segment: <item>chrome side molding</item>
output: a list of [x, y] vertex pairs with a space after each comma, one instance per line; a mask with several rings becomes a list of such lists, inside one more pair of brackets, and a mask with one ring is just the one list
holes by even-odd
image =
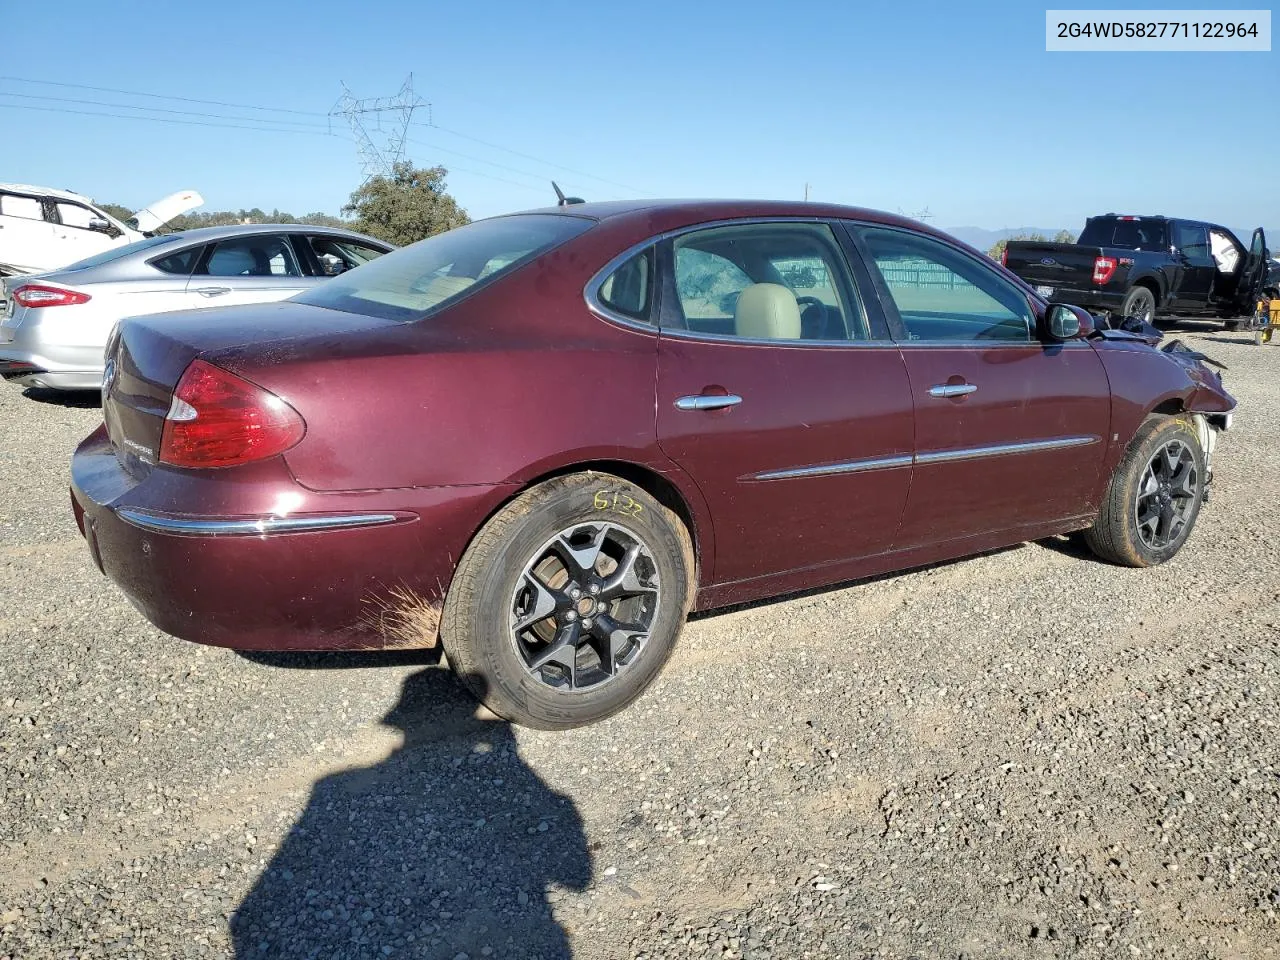
[[137, 527], [155, 532], [181, 535], [204, 536], [265, 535], [379, 525], [394, 522], [398, 519], [394, 514], [352, 514], [324, 516], [268, 517], [256, 519], [228, 519], [173, 517], [150, 513], [129, 508], [117, 508], [115, 512], [122, 520]]

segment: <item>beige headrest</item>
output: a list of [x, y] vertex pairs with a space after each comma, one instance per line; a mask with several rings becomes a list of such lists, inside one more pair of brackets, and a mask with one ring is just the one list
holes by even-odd
[[735, 309], [735, 332], [738, 336], [756, 339], [799, 339], [801, 335], [801, 318], [798, 304], [792, 291], [783, 285], [770, 283], [758, 283], [747, 287], [739, 294]]
[[433, 278], [428, 284], [423, 292], [425, 296], [432, 304], [440, 302], [460, 292], [476, 282], [474, 279], [462, 276], [445, 275]]

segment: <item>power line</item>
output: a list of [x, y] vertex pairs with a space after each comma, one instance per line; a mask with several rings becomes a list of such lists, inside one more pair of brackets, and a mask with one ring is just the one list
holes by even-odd
[[258, 124], [270, 124], [324, 128], [327, 133], [329, 124], [309, 121], [262, 119], [204, 112], [135, 105], [88, 99], [48, 96], [0, 91], [0, 96], [14, 98], [115, 108], [131, 110], [241, 121]]
[[249, 130], [264, 132], [322, 136], [327, 137], [336, 135], [320, 130], [305, 130], [259, 126], [249, 126], [237, 124], [215, 123], [203, 121], [98, 112], [67, 108], [21, 104], [0, 103], [0, 109], [10, 109], [49, 112], [125, 120], [145, 121], [197, 126]]
[[152, 98], [157, 99], [251, 110], [288, 113], [300, 115], [324, 117], [323, 113], [285, 108], [233, 103], [215, 100], [208, 100], [161, 94], [47, 80], [7, 76], [0, 76], [0, 81], [39, 84], [117, 94]]

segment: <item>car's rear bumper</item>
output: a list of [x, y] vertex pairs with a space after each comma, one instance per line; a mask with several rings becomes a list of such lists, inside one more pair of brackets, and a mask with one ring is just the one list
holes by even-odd
[[[1055, 285], [1051, 280], [1037, 280], [1027, 279], [1026, 282], [1036, 289], [1041, 295], [1054, 302], [1066, 303], [1092, 310], [1111, 312], [1119, 310], [1125, 298], [1125, 291], [1113, 291], [1094, 287], [1088, 288]], [[1044, 293], [1046, 289], [1053, 292]]]
[[[231, 471], [205, 471], [203, 476], [159, 469], [140, 481], [121, 468], [102, 429], [83, 442], [73, 458], [71, 495], [74, 513], [96, 564], [155, 626], [179, 638], [240, 649], [275, 650], [385, 649], [435, 645], [435, 624], [455, 565], [474, 530], [505, 497], [508, 488], [497, 486], [316, 493], [296, 485], [279, 462]], [[289, 505], [287, 512], [260, 509], [265, 501]], [[210, 512], [188, 512], [175, 506], [200, 503]]]
[[0, 379], [22, 388], [33, 387], [61, 390], [95, 390], [101, 387], [102, 369], [71, 369], [46, 366], [50, 362], [43, 357], [26, 352], [7, 350], [0, 344]]

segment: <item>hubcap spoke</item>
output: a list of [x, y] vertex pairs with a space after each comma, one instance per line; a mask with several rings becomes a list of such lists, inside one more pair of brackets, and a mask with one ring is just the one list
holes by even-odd
[[1195, 497], [1196, 492], [1195, 488], [1197, 477], [1193, 462], [1184, 461], [1171, 480], [1172, 492], [1175, 498], [1184, 499]]
[[[551, 547], [569, 568], [571, 579], [580, 580], [588, 574], [593, 572], [609, 528], [605, 524], [597, 527], [581, 527], [561, 533]], [[570, 539], [584, 529], [592, 529], [592, 539], [586, 546], [574, 545]]]
[[644, 584], [637, 568], [637, 561], [642, 557], [642, 550], [639, 544], [635, 544], [627, 551], [617, 568], [603, 584], [600, 593], [602, 599], [609, 600], [646, 593], [650, 594], [658, 592], [656, 583]]
[[536, 576], [530, 572], [526, 572], [523, 578], [524, 582], [533, 592], [534, 599], [532, 607], [514, 623], [514, 630], [519, 633], [552, 615], [559, 606], [565, 605], [564, 601], [557, 593], [552, 591]]
[[1183, 440], [1173, 440], [1165, 444], [1153, 454], [1145, 469], [1135, 500], [1135, 518], [1139, 537], [1149, 548], [1162, 549], [1176, 542], [1185, 534], [1200, 494], [1200, 480], [1193, 451]]
[[620, 622], [605, 613], [596, 619], [592, 629], [593, 647], [601, 660], [602, 668], [611, 675], [616, 672], [619, 658], [631, 649], [634, 641], [647, 639], [649, 632], [638, 624]]
[[564, 670], [570, 687], [577, 686], [577, 672], [576, 665], [578, 644], [582, 633], [581, 624], [575, 621], [563, 625], [558, 629], [555, 637], [543, 651], [529, 661], [530, 670], [539, 671], [547, 665], [556, 664]]

